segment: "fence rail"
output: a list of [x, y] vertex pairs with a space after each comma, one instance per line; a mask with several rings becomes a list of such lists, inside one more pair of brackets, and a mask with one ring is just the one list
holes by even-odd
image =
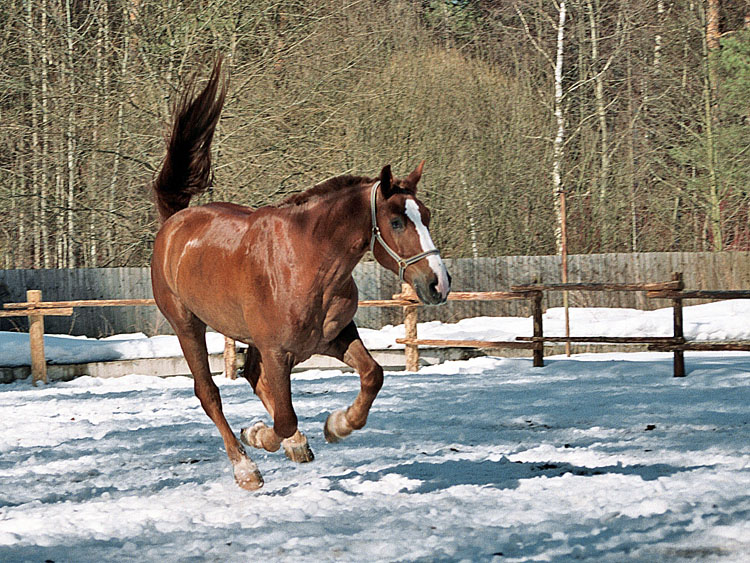
[[[155, 306], [155, 299], [110, 299], [108, 300], [85, 300], [63, 301], [34, 302], [30, 301], [15, 303], [7, 303], [3, 305], [7, 309], [25, 309], [29, 308], [54, 309], [80, 307], [101, 307], [124, 306]], [[6, 316], [15, 316], [10, 314]]]
[[[23, 302], [7, 303], [3, 305], [4, 310], [0, 311], [0, 318], [15, 317], [27, 317], [29, 321], [29, 337], [31, 356], [32, 383], [36, 386], [38, 380], [47, 383], [46, 362], [44, 347], [44, 316], [72, 316], [75, 307], [113, 307], [156, 306], [155, 299], [113, 299], [91, 300], [42, 301], [42, 290], [27, 290], [26, 294], [27, 300]], [[358, 307], [404, 307], [405, 318], [411, 318], [419, 299], [404, 285], [402, 293], [388, 300], [363, 300], [358, 302]], [[236, 343], [226, 336], [224, 349], [225, 369], [228, 377], [234, 378], [236, 371]], [[468, 296], [459, 292], [452, 298], [459, 300], [468, 298]], [[410, 353], [416, 353], [416, 346], [409, 346]], [[497, 298], [491, 291], [486, 298], [491, 299]]]
[[[510, 291], [468, 292], [455, 292], [448, 296], [450, 301], [529, 301], [532, 310], [533, 336], [519, 336], [513, 341], [451, 340], [418, 339], [417, 332], [419, 301], [409, 286], [404, 284], [401, 293], [393, 295], [391, 299], [359, 301], [359, 307], [397, 307], [402, 309], [406, 337], [395, 341], [405, 345], [406, 369], [416, 371], [419, 365], [419, 346], [447, 346], [481, 348], [515, 348], [532, 350], [534, 367], [543, 367], [544, 342], [631, 344], [649, 344], [649, 350], [674, 352], [674, 377], [685, 377], [684, 350], [750, 350], [750, 341], [698, 342], [684, 340], [682, 302], [687, 299], [750, 299], [750, 290], [684, 290], [681, 273], [674, 273], [672, 281], [633, 283], [580, 283], [530, 284], [513, 286]], [[641, 292], [651, 299], [670, 299], [673, 310], [673, 337], [640, 336], [636, 335], [615, 337], [594, 335], [588, 336], [544, 336], [542, 301], [549, 293], [570, 291], [589, 292]], [[38, 381], [47, 382], [43, 335], [45, 316], [71, 316], [75, 307], [100, 307], [155, 306], [154, 299], [123, 299], [43, 301], [41, 290], [28, 290], [25, 302], [5, 303], [0, 317], [27, 317], [29, 321], [29, 335], [31, 354], [32, 381], [35, 386]], [[236, 371], [236, 343], [227, 337], [224, 351], [226, 375], [233, 378]]]
[[[532, 348], [534, 352], [534, 367], [543, 366], [543, 346], [545, 342], [627, 344], [648, 344], [651, 351], [673, 351], [673, 377], [684, 377], [686, 373], [684, 359], [684, 351], [750, 351], [750, 341], [701, 342], [684, 340], [682, 302], [687, 299], [750, 299], [750, 290], [684, 290], [683, 273], [674, 273], [672, 281], [639, 283], [578, 283], [530, 284], [511, 287], [511, 293], [516, 291], [533, 300], [534, 336], [517, 336], [515, 342], [505, 341], [498, 342], [469, 340], [460, 341], [419, 339], [415, 338], [396, 339], [398, 343], [414, 346], [460, 346], [484, 348]], [[593, 335], [589, 336], [544, 336], [540, 303], [542, 293], [547, 296], [549, 292], [567, 292], [572, 291], [597, 292], [643, 292], [650, 299], [671, 299], [673, 311], [673, 337], [639, 336], [623, 336], [617, 337]], [[418, 355], [416, 362], [406, 368], [415, 371], [418, 364]]]

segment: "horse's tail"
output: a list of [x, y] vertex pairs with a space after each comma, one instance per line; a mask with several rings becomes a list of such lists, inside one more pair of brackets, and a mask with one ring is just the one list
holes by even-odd
[[158, 175], [151, 184], [160, 218], [163, 222], [175, 213], [187, 207], [192, 197], [206, 190], [212, 184], [211, 156], [210, 149], [215, 129], [219, 119], [227, 91], [228, 79], [222, 79], [221, 72], [222, 59], [220, 57], [215, 63], [210, 79], [200, 94], [194, 96], [195, 84], [191, 81], [175, 107], [172, 130], [167, 140], [167, 152]]

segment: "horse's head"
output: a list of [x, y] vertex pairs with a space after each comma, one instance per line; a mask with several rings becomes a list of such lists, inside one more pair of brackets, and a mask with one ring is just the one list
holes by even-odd
[[371, 195], [371, 211], [373, 222], [373, 231], [371, 239], [371, 249], [376, 260], [412, 286], [423, 303], [430, 305], [437, 305], [445, 302], [450, 291], [451, 279], [429, 233], [430, 211], [416, 198], [417, 186], [422, 174], [424, 161], [404, 179], [397, 179], [392, 176], [390, 166], [385, 166], [381, 172], [379, 180], [373, 184]]

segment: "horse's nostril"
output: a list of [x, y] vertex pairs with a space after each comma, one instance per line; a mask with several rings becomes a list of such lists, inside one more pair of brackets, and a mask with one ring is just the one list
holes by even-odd
[[436, 281], [432, 282], [429, 286], [430, 293], [434, 296], [436, 296], [440, 295], [440, 293], [438, 289], [438, 282]]

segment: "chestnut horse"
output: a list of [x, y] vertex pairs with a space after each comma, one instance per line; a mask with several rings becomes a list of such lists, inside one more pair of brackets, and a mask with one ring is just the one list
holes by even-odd
[[244, 374], [274, 421], [272, 429], [260, 422], [240, 432], [244, 444], [274, 452], [283, 446], [288, 457], [300, 463], [313, 460], [306, 437], [299, 430], [291, 396], [290, 373], [293, 367], [316, 353], [335, 357], [357, 370], [362, 387], [350, 408], [330, 413], [323, 428], [327, 441], [335, 442], [364, 426], [371, 406], [383, 382], [383, 370], [364, 347], [353, 320], [359, 297], [351, 272], [369, 249], [377, 261], [411, 285], [425, 304], [443, 304], [450, 290], [450, 278], [428, 231], [430, 211], [415, 197], [424, 163], [403, 179], [394, 178], [386, 165], [377, 178], [342, 176], [331, 178], [276, 205], [254, 209], [227, 202], [188, 207], [191, 197], [207, 189], [211, 179], [210, 146], [226, 93], [227, 81], [223, 79], [219, 60], [205, 88], [196, 96], [191, 85], [178, 103], [163, 165], [152, 186], [162, 224], [155, 240], [151, 270], [154, 297], [159, 308], [174, 329], [194, 378], [194, 392], [221, 434], [238, 486], [251, 490], [262, 487], [262, 477], [224, 418], [219, 391], [210, 374], [205, 339], [206, 326], [249, 346]]

